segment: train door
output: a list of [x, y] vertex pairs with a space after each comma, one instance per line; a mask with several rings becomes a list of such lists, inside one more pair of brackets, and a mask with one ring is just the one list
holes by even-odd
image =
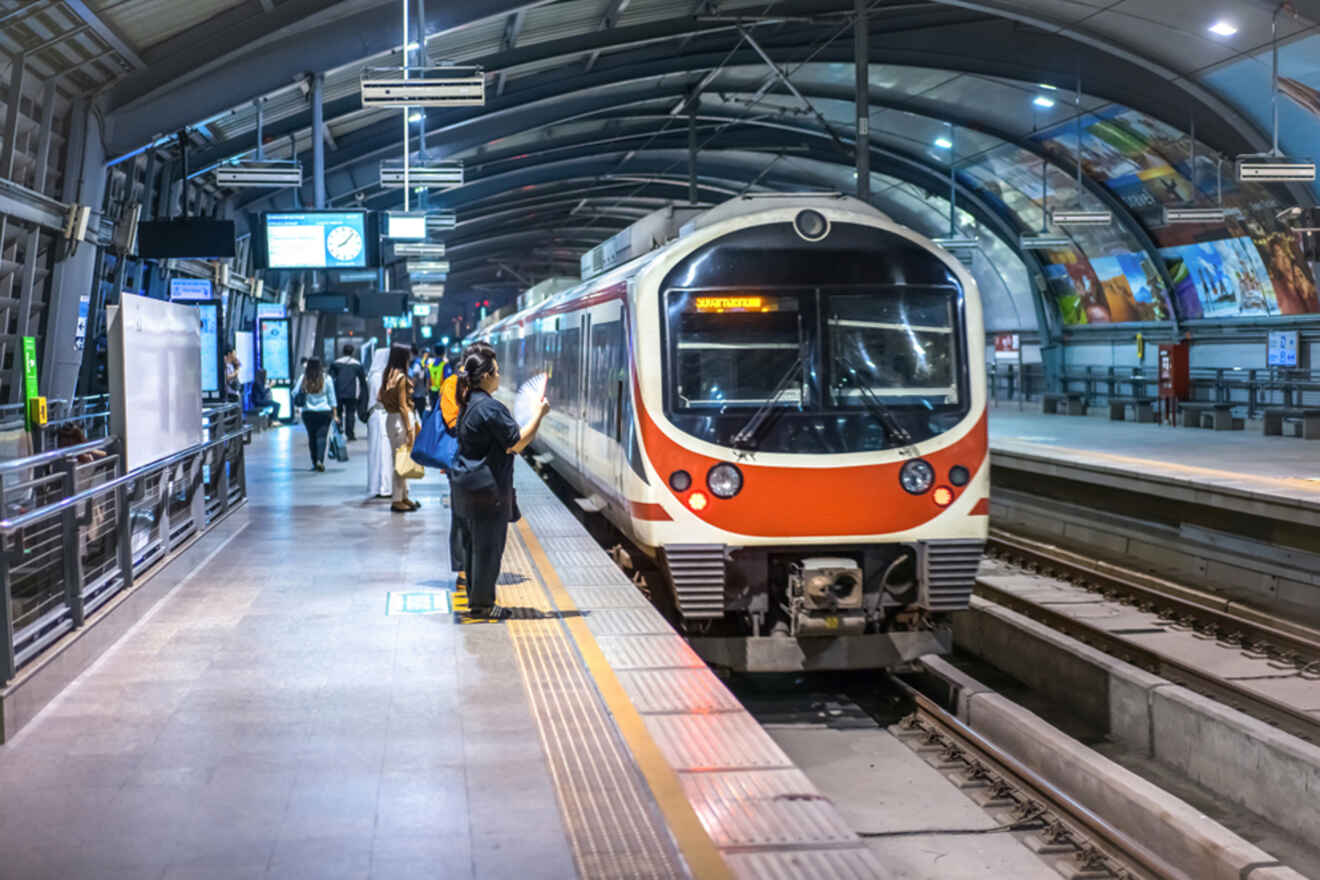
[[591, 406], [589, 372], [588, 366], [591, 362], [591, 313], [583, 310], [581, 332], [578, 337], [579, 343], [573, 374], [577, 381], [577, 419], [573, 425], [573, 450], [577, 455], [578, 469], [590, 484], [591, 467], [590, 451], [587, 447], [587, 411]]
[[584, 374], [585, 380], [582, 457], [584, 470], [591, 475], [595, 491], [606, 496], [618, 495], [615, 459], [615, 444], [617, 412], [617, 358], [621, 337], [621, 305], [617, 302], [609, 302], [592, 309], [590, 322], [584, 334], [586, 353]]

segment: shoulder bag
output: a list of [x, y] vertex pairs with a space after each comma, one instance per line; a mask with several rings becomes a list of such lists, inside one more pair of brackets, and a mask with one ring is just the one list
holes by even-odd
[[[455, 452], [448, 473], [453, 487], [480, 500], [495, 500], [497, 493], [497, 485], [492, 471], [484, 456], [480, 458], [471, 458], [465, 455], [460, 446]], [[472, 411], [470, 406], [460, 419], [457, 433], [461, 432], [462, 423]]]
[[438, 406], [428, 414], [413, 446], [411, 456], [414, 461], [426, 467], [438, 468], [443, 471], [449, 470], [458, 451], [457, 437], [447, 431], [441, 410]]

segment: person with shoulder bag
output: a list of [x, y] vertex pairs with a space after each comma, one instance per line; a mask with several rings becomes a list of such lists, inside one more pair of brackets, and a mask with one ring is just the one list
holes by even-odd
[[337, 420], [335, 391], [333, 382], [329, 381], [319, 358], [311, 358], [306, 362], [305, 371], [298, 381], [293, 398], [294, 405], [301, 408], [303, 422], [307, 432], [313, 470], [322, 472], [326, 469], [324, 463], [331, 422]]
[[458, 453], [450, 470], [452, 501], [456, 515], [462, 518], [467, 545], [464, 549], [468, 580], [469, 618], [502, 620], [512, 616], [510, 610], [496, 605], [496, 586], [509, 525], [514, 519], [513, 458], [530, 444], [550, 406], [543, 398], [536, 415], [526, 427], [520, 428], [508, 409], [492, 396], [500, 385], [500, 372], [493, 347], [485, 343], [475, 343], [468, 348], [461, 361], [456, 390], [459, 413], [457, 423]]
[[400, 449], [411, 449], [417, 430], [412, 403], [413, 391], [408, 375], [410, 351], [406, 346], [394, 345], [391, 349], [385, 375], [378, 395], [380, 403], [386, 414], [386, 427], [395, 462], [392, 483], [392, 511], [402, 513], [417, 510], [421, 505], [408, 497], [407, 477], [399, 471]]

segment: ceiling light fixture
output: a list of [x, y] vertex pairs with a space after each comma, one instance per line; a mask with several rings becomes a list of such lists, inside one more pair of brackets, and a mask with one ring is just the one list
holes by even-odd
[[1226, 20], [1221, 19], [1209, 27], [1210, 32], [1222, 37], [1229, 37], [1235, 35], [1238, 31], [1238, 27], [1230, 22]]
[[412, 113], [409, 117], [409, 122], [420, 122], [424, 117], [424, 113], [417, 111]]
[[934, 140], [934, 146], [940, 149], [951, 149], [953, 145], [949, 139], [941, 137]]
[[1038, 95], [1033, 100], [1033, 104], [1039, 108], [1048, 109], [1055, 107], [1055, 100], [1046, 96]]

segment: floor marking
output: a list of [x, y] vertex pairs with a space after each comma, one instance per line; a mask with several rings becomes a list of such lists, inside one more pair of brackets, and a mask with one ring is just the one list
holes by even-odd
[[387, 592], [387, 601], [386, 616], [416, 615], [449, 614], [451, 610], [449, 591], [413, 590], [415, 591]]
[[562, 622], [569, 632], [606, 706], [649, 787], [694, 878], [732, 880], [733, 875], [714, 842], [707, 833], [683, 788], [678, 774], [668, 763], [609, 664], [584, 619], [576, 614], [577, 606], [565, 589], [534, 532], [524, 520], [518, 523], [518, 533], [546, 589], [563, 617]]

